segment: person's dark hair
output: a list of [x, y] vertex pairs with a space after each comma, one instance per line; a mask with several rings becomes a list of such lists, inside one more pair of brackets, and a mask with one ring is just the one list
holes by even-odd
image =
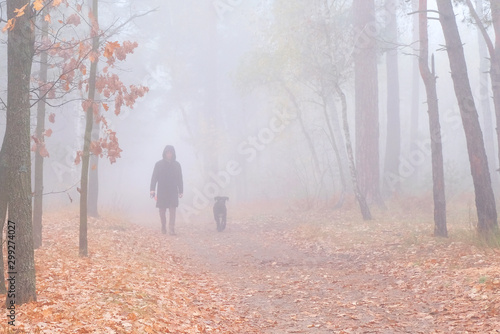
[[168, 145], [164, 148], [162, 156], [164, 160], [165, 158], [166, 160], [166, 154], [168, 151], [172, 152], [172, 160], [174, 161], [176, 160], [176, 156], [175, 149], [172, 145]]

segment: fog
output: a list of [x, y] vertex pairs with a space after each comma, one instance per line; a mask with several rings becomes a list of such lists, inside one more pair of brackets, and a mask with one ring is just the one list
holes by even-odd
[[[152, 11], [129, 22], [110, 40], [138, 42], [139, 46], [119, 67], [119, 75], [126, 84], [141, 84], [149, 87], [149, 92], [131, 108], [124, 108], [118, 117], [109, 111], [107, 116], [109, 127], [115, 131], [122, 149], [121, 156], [113, 165], [104, 157], [99, 161], [99, 211], [118, 212], [141, 224], [157, 226], [157, 212], [148, 190], [154, 165], [167, 143], [174, 146], [183, 171], [185, 189], [179, 210], [180, 221], [211, 221], [209, 213], [215, 195], [229, 196], [231, 207], [258, 200], [283, 203], [291, 207], [334, 207], [342, 191], [342, 184], [319, 98], [310, 87], [315, 79], [305, 78], [302, 84], [291, 75], [285, 78], [294, 92], [295, 101], [273, 81], [273, 64], [295, 66], [299, 69], [274, 69], [307, 76], [307, 63], [296, 63], [303, 59], [311, 59], [297, 43], [302, 42], [320, 47], [323, 39], [302, 41], [304, 16], [310, 15], [311, 20], [321, 1], [310, 1], [310, 12], [297, 12], [306, 2], [299, 0], [295, 6], [278, 0], [204, 1], [143, 0], [135, 1], [100, 2], [100, 27], [116, 26], [134, 14]], [[432, 183], [425, 90], [420, 77], [417, 138], [411, 138], [412, 127], [411, 114], [414, 66], [419, 45], [412, 33], [413, 10], [408, 2], [402, 2], [397, 11], [400, 97], [401, 137], [400, 175], [402, 193], [409, 195], [431, 194]], [[56, 114], [56, 122], [50, 125], [54, 134], [45, 140], [50, 155], [45, 161], [45, 208], [77, 207], [79, 195], [75, 185], [79, 183], [81, 166], [74, 163], [76, 152], [83, 147], [84, 117], [80, 101], [47, 110]], [[443, 51], [444, 39], [439, 21], [429, 21], [430, 51], [434, 56], [440, 109], [447, 195], [451, 197], [473, 190], [463, 129], [451, 79], [447, 53]], [[479, 68], [478, 35], [465, 7], [457, 6], [458, 22], [465, 49], [470, 79], [478, 107], [481, 102]], [[380, 51], [378, 57], [381, 189], [386, 200], [393, 194], [383, 175], [387, 129], [385, 52]], [[353, 142], [355, 138], [353, 71], [345, 71], [343, 87], [347, 97], [348, 114]], [[353, 197], [342, 131], [333, 125], [346, 180], [347, 195]], [[343, 15], [333, 19], [340, 25], [349, 15], [350, 1], [327, 1]], [[340, 100], [332, 93], [328, 114], [340, 124]], [[384, 7], [378, 2], [377, 11], [383, 24]], [[310, 137], [317, 158], [313, 157], [305, 133]], [[483, 129], [495, 127], [480, 117]], [[347, 36], [350, 28], [347, 20], [342, 28]], [[6, 90], [6, 79], [0, 85], [3, 97]], [[5, 118], [1, 117], [2, 135], [5, 127]], [[2, 60], [7, 48], [1, 45]], [[496, 156], [488, 156], [490, 162], [497, 161]], [[1, 73], [7, 72], [3, 61]], [[428, 6], [435, 9], [434, 1]]]

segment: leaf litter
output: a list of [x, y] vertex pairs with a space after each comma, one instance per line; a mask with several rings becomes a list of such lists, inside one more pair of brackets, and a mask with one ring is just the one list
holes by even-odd
[[[386, 213], [377, 213], [380, 219], [369, 222], [362, 222], [355, 210], [316, 210], [303, 213], [298, 212], [262, 213], [257, 216], [247, 212], [233, 215], [224, 234], [216, 232], [214, 223], [208, 220], [179, 224], [178, 236], [173, 238], [159, 234], [156, 229], [128, 224], [117, 218], [91, 219], [89, 227], [89, 258], [78, 258], [78, 218], [76, 214], [62, 213], [47, 215], [44, 224], [44, 245], [36, 254], [38, 302], [17, 307], [17, 333], [500, 333], [500, 251], [495, 248], [482, 247], [469, 240], [460, 237], [456, 222], [450, 223], [450, 239], [437, 239], [431, 236], [432, 225], [427, 218], [411, 220], [397, 212], [390, 216]], [[7, 333], [8, 326], [1, 327]]]

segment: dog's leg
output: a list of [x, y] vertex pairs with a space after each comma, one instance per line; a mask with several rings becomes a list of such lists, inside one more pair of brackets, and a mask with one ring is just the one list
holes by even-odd
[[226, 225], [226, 214], [224, 214], [223, 216], [222, 214], [221, 221], [222, 219], [221, 226], [221, 231], [225, 229]]

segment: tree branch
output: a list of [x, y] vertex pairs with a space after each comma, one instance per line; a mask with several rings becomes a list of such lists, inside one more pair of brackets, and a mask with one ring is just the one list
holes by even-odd
[[487, 32], [470, 0], [466, 0], [466, 3], [471, 13], [471, 14], [475, 21], [478, 28], [479, 28], [482, 35], [485, 41], [489, 51], [491, 60], [496, 59], [495, 55], [496, 51], [494, 46]]

